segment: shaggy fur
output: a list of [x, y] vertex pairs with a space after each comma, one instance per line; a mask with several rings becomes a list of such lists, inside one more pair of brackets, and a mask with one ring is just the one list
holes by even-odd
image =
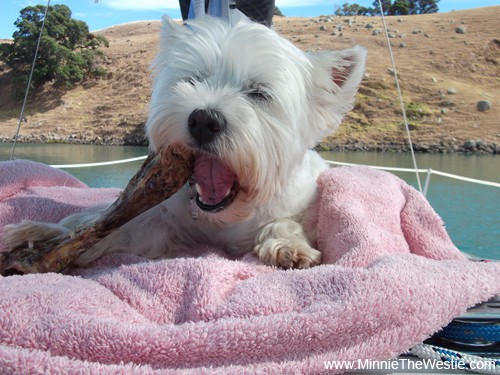
[[[355, 94], [363, 75], [366, 52], [361, 46], [341, 51], [306, 54], [271, 30], [259, 24], [242, 21], [231, 27], [223, 21], [208, 16], [188, 22], [188, 26], [179, 26], [168, 18], [164, 19], [159, 53], [154, 64], [154, 85], [146, 132], [153, 152], [172, 144], [190, 147], [196, 155], [195, 170], [190, 182], [173, 197], [141, 215], [107, 237], [80, 257], [78, 264], [83, 266], [107, 253], [128, 252], [153, 258], [170, 257], [180, 248], [195, 248], [202, 244], [212, 244], [235, 256], [253, 251], [266, 264], [289, 268], [305, 268], [320, 262], [322, 254], [313, 247], [316, 234], [305, 232], [302, 225], [317, 191], [316, 178], [327, 166], [319, 155], [310, 150], [316, 142], [336, 129], [345, 113], [352, 108]], [[13, 246], [26, 241], [41, 240], [44, 236], [44, 229], [53, 236], [54, 231], [68, 232], [75, 223], [91, 219], [97, 214], [95, 210], [66, 219], [58, 225], [27, 222], [5, 228], [6, 242]]]

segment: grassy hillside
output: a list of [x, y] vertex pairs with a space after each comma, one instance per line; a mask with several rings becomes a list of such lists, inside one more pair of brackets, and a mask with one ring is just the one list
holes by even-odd
[[[499, 6], [447, 13], [387, 18], [388, 28], [413, 139], [422, 151], [453, 151], [466, 149], [500, 153], [500, 108], [497, 101], [500, 96], [500, 41], [498, 33]], [[90, 81], [68, 90], [46, 86], [31, 95], [21, 132], [23, 141], [52, 141], [137, 144], [143, 142], [142, 130], [146, 119], [150, 92], [149, 66], [156, 52], [160, 26], [160, 21], [145, 21], [116, 26], [97, 32], [108, 38], [110, 43], [105, 64], [108, 74], [105, 79]], [[382, 31], [382, 20], [377, 17], [345, 17], [321, 16], [313, 18], [275, 18], [275, 29], [303, 50], [313, 51], [346, 48], [355, 44], [363, 45], [369, 52], [366, 76], [363, 81], [353, 112], [348, 115], [338, 132], [324, 140], [321, 147], [328, 148], [368, 149], [405, 149], [405, 137], [385, 35]], [[9, 140], [14, 135], [21, 104], [15, 97], [9, 70], [0, 68], [0, 139]], [[491, 109], [482, 112], [477, 109], [478, 101], [490, 101]], [[464, 32], [458, 33], [456, 28], [462, 28]]]

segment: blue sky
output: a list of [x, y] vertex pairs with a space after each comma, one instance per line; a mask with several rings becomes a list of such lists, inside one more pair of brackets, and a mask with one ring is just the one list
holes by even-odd
[[[97, 3], [93, 0], [52, 0], [50, 5], [65, 4], [69, 6], [73, 13], [73, 18], [85, 21], [89, 26], [90, 30], [96, 30], [122, 23], [141, 20], [159, 20], [164, 13], [174, 18], [180, 18], [180, 12], [178, 8], [178, 0], [101, 0]], [[305, 17], [316, 16], [323, 14], [332, 14], [337, 7], [345, 3], [357, 3], [364, 6], [371, 7], [374, 0], [360, 0], [356, 1], [338, 0], [331, 1], [319, 0], [276, 0], [276, 4], [286, 16], [301, 16]], [[0, 38], [10, 38], [15, 30], [14, 23], [19, 15], [19, 11], [28, 5], [47, 4], [47, 0], [1, 0], [0, 23]], [[499, 5], [499, 0], [441, 0], [438, 4], [440, 12], [445, 12], [487, 6]]]

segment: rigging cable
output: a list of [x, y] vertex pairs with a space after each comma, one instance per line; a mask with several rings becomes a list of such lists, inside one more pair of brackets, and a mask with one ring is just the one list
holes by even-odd
[[384, 31], [387, 43], [390, 57], [397, 90], [401, 109], [406, 131], [409, 146], [412, 158], [413, 166], [415, 170], [415, 173], [419, 190], [421, 193], [423, 192], [419, 174], [418, 171], [418, 167], [416, 159], [408, 123], [406, 113], [405, 107], [397, 73], [395, 61], [390, 41], [382, 4], [381, 0], [378, 1], [381, 17], [383, 23]]
[[39, 37], [37, 43], [33, 60], [29, 77], [26, 89], [21, 111], [17, 128], [10, 156], [10, 160], [13, 160], [16, 146], [20, 131], [21, 123], [24, 117], [24, 113], [30, 88], [38, 54], [39, 49], [43, 33], [46, 18], [47, 18], [48, 11], [50, 4], [50, 0], [48, 0], [41, 26]]

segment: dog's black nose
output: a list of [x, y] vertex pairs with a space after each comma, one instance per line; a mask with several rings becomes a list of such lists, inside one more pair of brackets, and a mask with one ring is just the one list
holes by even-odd
[[191, 113], [188, 119], [188, 126], [189, 132], [194, 139], [201, 145], [207, 144], [211, 142], [219, 135], [223, 133], [226, 128], [226, 122], [221, 113], [210, 109], [197, 109]]

